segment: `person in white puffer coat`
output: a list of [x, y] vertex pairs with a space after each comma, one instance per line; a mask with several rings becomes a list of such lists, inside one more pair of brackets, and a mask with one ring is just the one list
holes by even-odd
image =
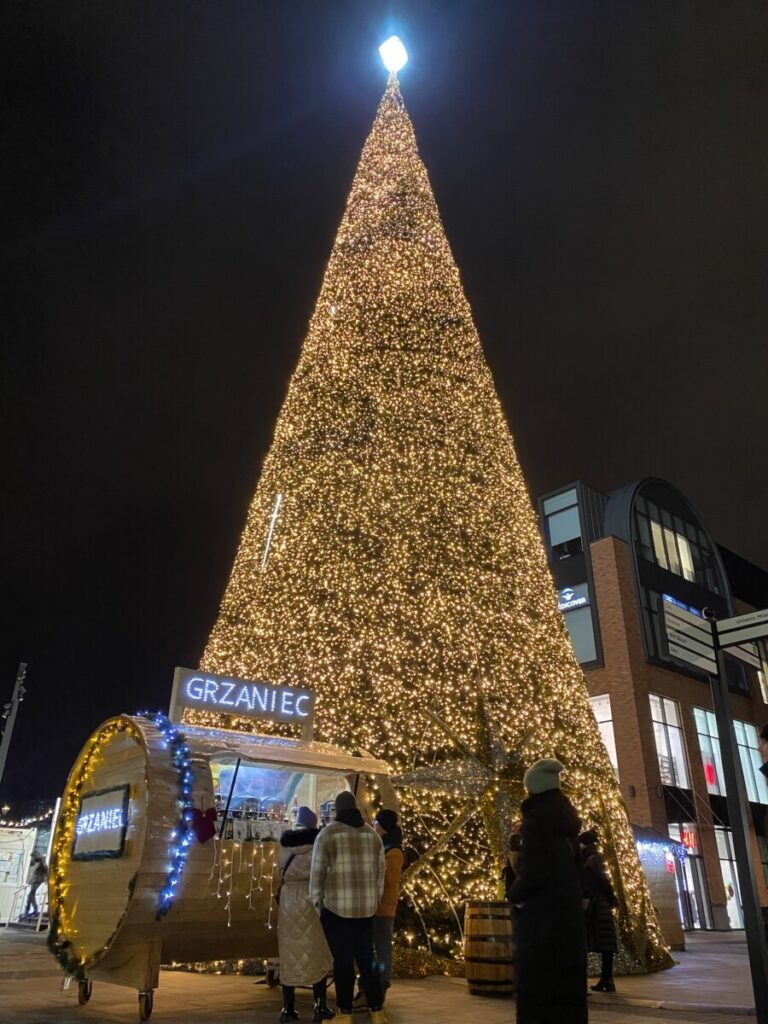
[[309, 807], [301, 806], [297, 811], [295, 827], [281, 835], [278, 865], [281, 881], [278, 916], [278, 935], [281, 984], [283, 988], [283, 1005], [279, 1020], [282, 1024], [300, 1019], [295, 1007], [295, 986], [312, 986], [315, 1001], [312, 1022], [319, 1022], [332, 1019], [336, 1014], [328, 1007], [326, 994], [327, 976], [332, 969], [333, 961], [320, 920], [309, 898], [309, 882], [313, 845], [318, 835], [317, 816]]

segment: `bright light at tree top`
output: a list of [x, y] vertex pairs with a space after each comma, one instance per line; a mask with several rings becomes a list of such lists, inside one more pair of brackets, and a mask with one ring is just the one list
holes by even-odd
[[395, 73], [401, 70], [407, 62], [408, 58], [407, 52], [402, 42], [398, 36], [393, 35], [380, 45], [379, 52], [386, 68], [391, 72]]

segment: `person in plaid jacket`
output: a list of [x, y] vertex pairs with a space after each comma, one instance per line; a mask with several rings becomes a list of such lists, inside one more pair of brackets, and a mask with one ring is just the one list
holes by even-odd
[[379, 972], [376, 967], [373, 943], [373, 919], [384, 888], [385, 874], [385, 859], [382, 841], [373, 829], [365, 823], [352, 793], [344, 790], [335, 798], [336, 820], [323, 829], [314, 843], [309, 886], [310, 899], [318, 912], [334, 962], [334, 974], [338, 1008], [337, 1024], [352, 1024], [352, 1014], [356, 961], [371, 1014], [371, 1024], [386, 1024]]

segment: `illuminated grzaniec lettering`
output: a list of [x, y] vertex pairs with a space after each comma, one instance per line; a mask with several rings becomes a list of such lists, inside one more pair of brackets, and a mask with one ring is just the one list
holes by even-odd
[[117, 808], [107, 808], [81, 813], [76, 821], [76, 835], [81, 836], [123, 828], [125, 821], [123, 807]]
[[310, 702], [310, 695], [303, 691], [285, 687], [272, 686], [268, 684], [236, 684], [230, 681], [201, 676], [193, 676], [187, 680], [183, 691], [190, 706], [200, 706], [258, 713], [278, 713], [281, 718], [307, 718], [310, 714], [310, 710], [307, 706]]

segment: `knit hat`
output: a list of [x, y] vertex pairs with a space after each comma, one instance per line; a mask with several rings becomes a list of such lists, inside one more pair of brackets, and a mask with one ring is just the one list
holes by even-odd
[[305, 828], [313, 829], [317, 827], [317, 815], [307, 806], [303, 805], [298, 808], [296, 816], [296, 825]]
[[524, 785], [529, 794], [538, 794], [543, 792], [560, 788], [559, 776], [564, 767], [557, 759], [542, 759], [533, 764], [524, 775]]
[[398, 826], [398, 815], [394, 810], [388, 809], [380, 809], [375, 817], [375, 822], [386, 832], [390, 831]]
[[335, 809], [337, 817], [342, 812], [348, 810], [354, 810], [358, 809], [356, 799], [353, 793], [347, 790], [340, 792], [335, 799]]
[[582, 833], [579, 837], [579, 843], [584, 846], [591, 845], [597, 845], [598, 841], [598, 834], [596, 830], [592, 829]]

